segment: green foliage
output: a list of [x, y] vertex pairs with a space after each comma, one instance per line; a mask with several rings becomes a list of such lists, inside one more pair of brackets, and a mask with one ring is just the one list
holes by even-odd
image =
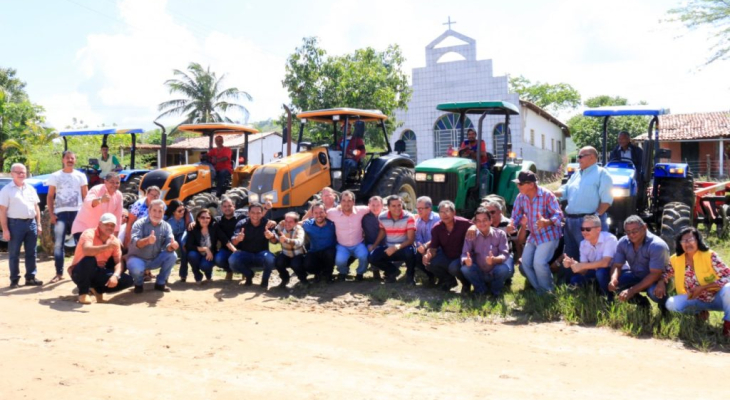
[[[328, 56], [325, 50], [318, 47], [318, 39], [314, 37], [303, 38], [303, 44], [287, 59], [285, 78], [282, 83], [289, 93], [293, 115], [302, 111], [336, 108], [378, 109], [391, 118], [385, 123], [389, 133], [399, 125], [393, 116], [396, 109], [406, 109], [411, 93], [406, 74], [402, 71], [404, 59], [398, 45], [391, 45], [383, 52], [379, 52], [370, 47], [357, 50], [353, 53], [341, 56]], [[331, 137], [332, 127], [310, 124], [304, 136], [313, 142], [325, 142]], [[366, 144], [381, 147], [385, 145], [382, 133], [374, 124], [368, 124], [365, 138]], [[285, 120], [282, 116], [282, 126]]]
[[705, 27], [710, 29], [710, 39], [713, 43], [710, 47], [712, 53], [705, 64], [709, 64], [719, 60], [725, 60], [730, 59], [730, 2], [726, 0], [690, 0], [681, 6], [668, 10], [670, 17], [667, 21], [674, 22], [680, 22], [691, 30], [701, 27]]
[[178, 70], [172, 72], [178, 79], [167, 80], [165, 84], [169, 89], [170, 94], [181, 94], [182, 98], [170, 100], [162, 103], [158, 106], [158, 110], [163, 112], [157, 118], [179, 115], [185, 115], [184, 123], [229, 122], [235, 122], [226, 113], [232, 111], [241, 112], [243, 117], [240, 122], [246, 121], [250, 112], [242, 105], [229, 100], [240, 100], [238, 99], [253, 100], [249, 94], [234, 87], [223, 89], [222, 84], [225, 75], [218, 78], [215, 72], [211, 72], [210, 67], [204, 69], [200, 64], [192, 62], [187, 68], [188, 73]]
[[[582, 115], [576, 115], [568, 120], [566, 124], [570, 128], [571, 136], [578, 148], [589, 145], [596, 147], [600, 154], [602, 150], [602, 129], [603, 119], [594, 117], [586, 117]], [[613, 117], [609, 120], [607, 144], [607, 152], [610, 152], [617, 144], [617, 138], [620, 131], [625, 131], [629, 132], [632, 138], [647, 132], [649, 123], [649, 117], [633, 116], [631, 117]], [[590, 98], [585, 101], [585, 107], [615, 106], [628, 105], [628, 100], [619, 96], [613, 97], [604, 95]], [[645, 104], [645, 102], [641, 102], [638, 104]]]
[[581, 104], [581, 97], [578, 91], [570, 85], [565, 83], [551, 84], [539, 82], [534, 83], [522, 76], [509, 79], [510, 90], [515, 93], [519, 94], [519, 97], [553, 113], [567, 109], [574, 109]]
[[[270, 118], [262, 121], [252, 122], [252, 126], [260, 132], [272, 132], [270, 131], [282, 132], [283, 128], [282, 124], [278, 121], [274, 120]], [[295, 126], [293, 123], [293, 127]]]
[[26, 84], [16, 77], [16, 70], [8, 68], [0, 68], [0, 145], [0, 171], [9, 170], [10, 164], [17, 162], [27, 163], [29, 153], [28, 148], [24, 146], [26, 135], [38, 132], [38, 128], [44, 121], [42, 116], [43, 108], [30, 102], [24, 90]]

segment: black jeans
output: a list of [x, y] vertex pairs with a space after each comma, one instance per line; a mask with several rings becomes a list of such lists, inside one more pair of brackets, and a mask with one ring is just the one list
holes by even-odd
[[297, 255], [293, 257], [286, 256], [283, 252], [277, 255], [275, 261], [275, 265], [280, 277], [283, 281], [287, 281], [291, 278], [287, 268], [291, 268], [300, 281], [306, 281], [307, 275], [303, 265], [304, 255]]
[[332, 278], [335, 264], [336, 252], [336, 247], [330, 248], [314, 252], [307, 253], [304, 259], [304, 269], [307, 274], [314, 274], [319, 277], [324, 278], [328, 280]]
[[92, 287], [99, 293], [110, 293], [120, 291], [133, 286], [133, 279], [127, 274], [122, 273], [117, 285], [113, 289], [106, 286], [107, 282], [114, 273], [114, 261], [113, 257], [108, 260], [105, 267], [98, 267], [96, 258], [92, 256], [87, 256], [82, 259], [74, 268], [71, 275], [73, 282], [77, 285], [80, 295], [88, 294]]

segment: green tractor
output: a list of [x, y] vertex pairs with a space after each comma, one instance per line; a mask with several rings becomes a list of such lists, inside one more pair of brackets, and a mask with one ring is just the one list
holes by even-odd
[[[419, 164], [415, 169], [416, 191], [419, 196], [429, 196], [433, 201], [435, 212], [439, 202], [443, 200], [451, 200], [455, 203], [457, 214], [470, 218], [485, 196], [492, 194], [500, 195], [510, 208], [519, 192], [513, 181], [522, 170], [537, 171], [535, 164], [517, 159], [511, 151], [511, 135], [508, 128], [504, 135], [503, 155], [495, 160], [494, 165], [481, 166], [474, 160], [482, 160], [481, 146], [477, 145], [475, 159], [459, 157], [457, 150], [449, 156], [430, 159]], [[460, 126], [460, 143], [464, 143], [466, 115], [479, 115], [477, 143], [482, 143], [484, 118], [488, 115], [503, 115], [505, 119], [504, 126], [509, 127], [510, 116], [519, 114], [518, 108], [512, 103], [501, 101], [481, 101], [479, 102], [449, 103], [437, 105], [438, 110], [458, 114]]]

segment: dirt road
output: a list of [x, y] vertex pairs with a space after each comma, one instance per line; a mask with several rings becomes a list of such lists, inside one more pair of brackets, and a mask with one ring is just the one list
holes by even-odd
[[[722, 398], [730, 355], [719, 353], [705, 354], [685, 349], [672, 342], [629, 338], [610, 330], [566, 326], [562, 324], [527, 324], [443, 321], [436, 318], [414, 318], [386, 306], [348, 306], [337, 299], [353, 297], [347, 292], [358, 289], [356, 283], [342, 283], [333, 299], [308, 302], [288, 301], [285, 293], [271, 294], [220, 280], [202, 289], [192, 284], [173, 283], [173, 292], [162, 294], [149, 289], [142, 296], [127, 292], [108, 297], [107, 304], [78, 305], [71, 280], [43, 287], [8, 290], [7, 254], [0, 257], [0, 399], [240, 399], [531, 399], [574, 398], [613, 399], [643, 394], [649, 398], [676, 399], [695, 398], [700, 389], [710, 398]], [[50, 260], [40, 265], [40, 279], [50, 279], [53, 268]]]

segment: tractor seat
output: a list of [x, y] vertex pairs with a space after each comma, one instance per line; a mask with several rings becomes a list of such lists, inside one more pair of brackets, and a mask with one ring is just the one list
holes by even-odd
[[405, 153], [406, 149], [406, 144], [404, 140], [400, 139], [396, 141], [394, 145], [394, 150], [398, 155]]

